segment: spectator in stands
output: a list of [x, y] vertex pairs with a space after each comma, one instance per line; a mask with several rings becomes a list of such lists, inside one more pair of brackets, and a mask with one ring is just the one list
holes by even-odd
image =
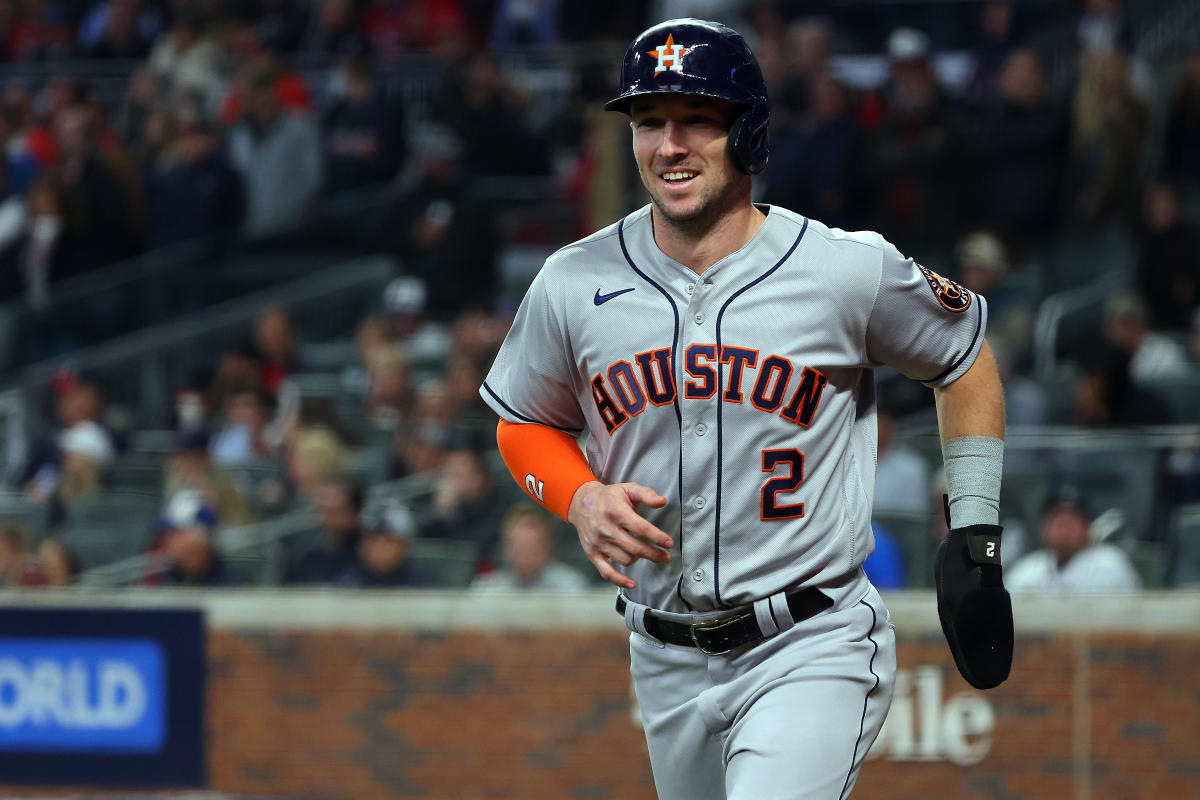
[[1114, 215], [1132, 224], [1137, 223], [1140, 195], [1138, 173], [1149, 124], [1149, 113], [1145, 103], [1133, 90], [1125, 57], [1114, 50], [1086, 54], [1084, 59], [1073, 105], [1072, 134], [1072, 200], [1075, 213], [1085, 220], [1102, 220]]
[[1074, 389], [1073, 423], [1093, 427], [1151, 425], [1170, 423], [1170, 414], [1165, 404], [1155, 396], [1139, 388], [1132, 380], [1129, 367], [1130, 361], [1128, 354], [1103, 346], [1084, 355], [1083, 373], [1077, 378]]
[[904, 564], [903, 549], [893, 531], [872, 520], [871, 526], [875, 549], [862, 565], [872, 585], [879, 589], [895, 589], [904, 588], [908, 583]]
[[340, 377], [340, 384], [343, 391], [357, 399], [365, 400], [370, 390], [370, 376], [368, 366], [374, 352], [390, 347], [392, 343], [387, 323], [382, 316], [368, 316], [358, 326], [355, 333], [357, 359], [343, 368]]
[[145, 6], [138, 0], [102, 0], [91, 4], [79, 25], [77, 35], [79, 46], [85, 53], [100, 45], [111, 28], [110, 18], [114, 15], [132, 15], [138, 38], [147, 46], [156, 39], [162, 30], [162, 16], [157, 5]]
[[270, 396], [252, 384], [234, 390], [228, 397], [225, 407], [224, 425], [213, 439], [209, 449], [213, 460], [219, 467], [227, 467], [254, 461], [268, 457], [272, 451], [265, 438], [265, 429], [271, 417], [272, 402]]
[[[61, 265], [61, 244], [65, 223], [59, 194], [51, 177], [43, 176], [35, 181], [29, 190], [27, 198], [28, 220], [19, 255], [19, 268], [25, 280], [26, 301], [31, 309], [38, 313], [44, 311], [50, 302], [50, 286], [64, 271]], [[54, 347], [49, 342], [31, 342], [35, 352], [34, 359]]]
[[818, 79], [830, 75], [830, 63], [834, 50], [833, 31], [828, 22], [819, 18], [801, 18], [790, 22], [783, 33], [782, 54], [785, 72], [774, 96], [778, 96], [784, 121], [792, 122], [812, 112], [812, 92]]
[[86, 45], [85, 54], [90, 59], [103, 59], [142, 60], [149, 54], [154, 33], [143, 27], [139, 0], [111, 0], [102, 7], [106, 9], [101, 34], [88, 44], [84, 39], [85, 33], [90, 39], [92, 35], [86, 24], [81, 33], [81, 39]]
[[26, 200], [23, 194], [15, 189], [10, 180], [8, 160], [0, 156], [0, 301], [7, 301], [23, 294], [27, 285], [27, 277], [22, 274], [20, 254], [27, 235], [29, 214]]
[[95, 135], [87, 109], [79, 104], [61, 110], [55, 121], [55, 130], [59, 151], [59, 164], [54, 173], [62, 212], [63, 228], [54, 261], [58, 273], [55, 278], [63, 278], [87, 272], [129, 256], [134, 253], [133, 222], [128, 199], [115, 175], [104, 163], [97, 152]]
[[1131, 292], [1122, 292], [1109, 298], [1105, 306], [1104, 332], [1110, 342], [1129, 357], [1129, 376], [1132, 381], [1139, 383], [1183, 375], [1187, 370], [1187, 355], [1183, 347], [1162, 334], [1149, 330], [1147, 306], [1142, 298]]
[[478, 450], [474, 447], [470, 436], [459, 432], [447, 445], [434, 491], [431, 520], [422, 528], [422, 536], [473, 541], [480, 547], [481, 567], [494, 564], [498, 554], [501, 520], [505, 506], [501, 490], [496, 486]]
[[214, 509], [206, 505], [198, 493], [182, 493], [168, 503], [159, 525], [160, 554], [165, 558], [165, 571], [150, 578], [150, 582], [173, 586], [206, 587], [232, 586], [240, 583], [240, 578], [217, 553], [214, 541], [219, 519]]
[[368, 46], [361, 33], [354, 0], [318, 0], [308, 31], [300, 45], [300, 52], [325, 55], [342, 56], [365, 52]]
[[219, 70], [221, 54], [219, 46], [209, 33], [198, 9], [183, 8], [178, 11], [172, 28], [158, 40], [150, 54], [147, 67], [163, 80], [168, 90], [175, 93], [194, 92], [208, 100], [218, 86], [221, 77]]
[[8, 520], [0, 524], [0, 588], [15, 586], [19, 584], [24, 560], [27, 537], [25, 530], [20, 524], [14, 521]]
[[1044, 512], [1042, 523], [1042, 540], [1045, 547], [1022, 557], [1005, 572], [1005, 585], [1011, 592], [1061, 592], [1074, 593], [1128, 591], [1140, 588], [1141, 581], [1129, 558], [1118, 546], [1091, 541], [1090, 530], [1093, 519], [1077, 487], [1065, 484], [1054, 493]]
[[763, 201], [797, 209], [836, 226], [854, 229], [861, 214], [855, 195], [856, 170], [862, 156], [860, 131], [849, 113], [847, 89], [829, 73], [818, 73], [811, 78], [810, 91], [806, 92], [807, 112], [788, 115], [793, 122], [772, 136], [772, 165]]
[[491, 314], [478, 309], [468, 309], [457, 316], [451, 327], [451, 335], [454, 352], [462, 354], [470, 358], [477, 364], [490, 363], [495, 356], [512, 322], [512, 313], [501, 313]]
[[471, 588], [491, 590], [577, 590], [586, 588], [588, 581], [584, 574], [573, 567], [554, 559], [554, 534], [546, 512], [529, 502], [523, 501], [508, 510], [501, 523], [501, 534], [503, 545], [502, 568], [477, 576]]
[[995, 357], [999, 374], [1004, 390], [1006, 423], [1008, 427], [1031, 427], [1044, 425], [1049, 422], [1049, 400], [1045, 390], [1035, 381], [1016, 370], [1016, 361], [1007, 349], [1008, 345], [1000, 340], [993, 340], [990, 331], [987, 339]]
[[1187, 329], [1193, 314], [1200, 306], [1200, 230], [1190, 221], [1185, 219], [1180, 207], [1179, 199], [1173, 187], [1164, 182], [1149, 186], [1145, 194], [1145, 231], [1138, 268], [1138, 286], [1147, 302], [1150, 326], [1157, 329], [1182, 331]]
[[410, 543], [417, 531], [417, 526], [409, 510], [400, 503], [388, 502], [372, 513], [368, 512], [364, 527], [364, 536], [358, 547], [358, 559], [338, 578], [339, 585], [372, 588], [432, 587], [436, 585], [436, 579], [409, 561]]
[[276, 88], [277, 74], [271, 68], [260, 68], [248, 81], [245, 96], [245, 116], [230, 134], [230, 153], [232, 164], [242, 175], [246, 189], [247, 211], [244, 232], [247, 239], [257, 242], [268, 242], [296, 234], [311, 209], [321, 183], [323, 170], [320, 140], [316, 128], [308, 121], [283, 109]]
[[974, 216], [983, 224], [996, 230], [1011, 243], [1020, 244], [1043, 242], [1056, 231], [1061, 214], [1063, 161], [1066, 153], [1068, 129], [1066, 118], [1051, 98], [1041, 58], [1032, 50], [1017, 50], [1006, 59], [998, 79], [998, 94], [993, 100], [984, 102], [971, 121], [972, 134], [966, 140], [969, 163], [977, 184], [989, 188], [964, 200], [974, 205]]
[[999, 76], [1004, 64], [1015, 49], [1021, 38], [1021, 27], [1018, 19], [1020, 12], [1015, 3], [1008, 0], [991, 0], [981, 4], [979, 22], [979, 43], [973, 48], [974, 62], [974, 71], [966, 92], [975, 99], [987, 102], [994, 101], [999, 91], [998, 84]]
[[41, 585], [49, 587], [65, 587], [73, 584], [81, 571], [81, 566], [78, 556], [68, 547], [59, 540], [52, 538], [47, 538], [41, 542], [38, 548], [37, 561], [40, 565], [44, 576], [44, 581]]
[[427, 289], [427, 308], [433, 318], [446, 318], [461, 311], [465, 307], [490, 305], [496, 286], [496, 264], [499, 245], [492, 216], [487, 207], [469, 193], [458, 140], [444, 129], [424, 128], [414, 139], [414, 158], [419, 175], [417, 184], [401, 195], [391, 210], [385, 227], [387, 242], [405, 265], [406, 272], [421, 278]]
[[26, 61], [52, 61], [69, 59], [75, 52], [74, 20], [66, 12], [66, 4], [42, 1], [26, 3], [17, 8], [18, 17], [10, 21], [5, 42], [5, 53], [7, 59], [15, 62]]
[[961, 203], [958, 193], [958, 181], [962, 171], [958, 159], [958, 115], [940, 86], [930, 64], [930, 41], [924, 34], [912, 28], [897, 28], [889, 37], [887, 46], [891, 73], [885, 92], [885, 111], [877, 129], [870, 136], [866, 152], [867, 173], [864, 178], [879, 197], [877, 227], [886, 233], [904, 231], [912, 242], [930, 242], [955, 226]]
[[552, 46], [559, 43], [559, 21], [561, 0], [499, 0], [496, 4], [491, 27], [491, 48]]
[[330, 584], [343, 581], [345, 577], [358, 563], [358, 551], [363, 535], [360, 517], [365, 502], [361, 488], [347, 481], [340, 480], [322, 484], [317, 488], [313, 500], [318, 519], [317, 541], [313, 542], [292, 561], [287, 571], [286, 582], [294, 584]]
[[292, 374], [299, 371], [298, 351], [294, 325], [287, 311], [277, 306], [272, 306], [265, 309], [258, 317], [255, 323], [254, 346], [262, 366], [261, 380], [263, 389], [273, 396], [277, 396], [281, 384]]
[[960, 239], [955, 249], [955, 259], [961, 281], [970, 290], [986, 298], [988, 315], [987, 334], [989, 342], [998, 341], [1014, 357], [1021, 360], [1027, 352], [1033, 323], [1033, 305], [1025, 294], [1006, 281], [1010, 263], [1007, 249], [998, 237], [986, 230], [975, 230]]
[[1178, 85], [1171, 103], [1166, 124], [1162, 172], [1187, 186], [1193, 194], [1200, 191], [1200, 53], [1195, 53], [1188, 61], [1186, 70]]
[[376, 82], [372, 62], [367, 54], [358, 53], [343, 59], [334, 76], [338, 96], [323, 118], [322, 127], [326, 165], [325, 194], [333, 194], [363, 187], [385, 184], [393, 178], [402, 165], [406, 152], [403, 107], [390, 101]]
[[236, 63], [240, 64], [220, 105], [218, 116], [223, 124], [232, 127], [242, 120], [249, 99], [264, 82], [274, 87], [274, 96], [282, 110], [287, 113], [305, 116], [313, 110], [312, 93], [303, 74], [289, 68], [273, 51], [264, 50], [252, 31], [243, 29], [232, 34], [232, 41], [228, 48]]
[[99, 486], [101, 473], [116, 458], [116, 448], [110, 432], [99, 422], [103, 406], [103, 396], [96, 380], [87, 374], [63, 371], [54, 376], [53, 387], [57, 395], [57, 411], [61, 428], [51, 444], [42, 444], [32, 458], [22, 481], [27, 495], [36, 501], [46, 501], [63, 490], [73, 498]]
[[1082, 11], [1075, 20], [1076, 45], [1084, 54], [1109, 51], [1129, 52], [1132, 45], [1132, 33], [1129, 19], [1121, 7], [1121, 0], [1084, 0]]
[[344, 444], [333, 430], [326, 426], [315, 425], [299, 429], [287, 440], [286, 463], [289, 477], [301, 496], [313, 501], [317, 487], [325, 483], [345, 478], [347, 452]]
[[393, 431], [412, 414], [414, 402], [407, 352], [398, 344], [372, 351], [368, 365], [370, 385], [365, 412], [367, 418], [373, 426], [381, 430]]
[[162, 293], [167, 306], [163, 316], [174, 316], [204, 307], [219, 299], [220, 286], [214, 274], [213, 262], [222, 258], [233, 245], [243, 222], [245, 201], [241, 178], [233, 169], [220, 148], [218, 134], [211, 122], [200, 116], [201, 109], [191, 107], [178, 118], [179, 133], [164, 153], [143, 171], [148, 214], [145, 242], [149, 250], [187, 242], [188, 250], [173, 250], [170, 258], [178, 264], [169, 271], [170, 290]]
[[211, 508], [224, 525], [242, 525], [254, 521], [244, 498], [229, 473], [214, 464], [209, 452], [209, 434], [202, 428], [185, 428], [175, 432], [172, 455], [167, 460], [164, 482], [164, 495], [168, 501], [178, 495], [198, 495], [207, 507]]
[[467, 420], [474, 419], [489, 419], [488, 408], [479, 393], [479, 389], [486, 375], [479, 361], [462, 352], [455, 352], [448, 360], [444, 378], [450, 407], [456, 418]]
[[527, 124], [526, 99], [510, 84], [493, 54], [476, 50], [463, 62], [448, 69], [445, 82], [434, 102], [434, 118], [449, 127], [463, 144], [463, 163], [468, 174], [485, 176], [544, 175], [548, 171], [546, 143]]
[[428, 287], [421, 278], [409, 274], [393, 279], [385, 289], [383, 301], [388, 337], [402, 344], [415, 362], [433, 362], [447, 358], [451, 349], [451, 343], [445, 326], [426, 317]]
[[145, 67], [139, 67], [130, 74], [125, 94], [114, 116], [114, 126], [122, 141], [128, 145], [138, 161], [143, 164], [148, 163], [157, 153], [160, 137], [153, 137], [156, 141], [150, 146], [145, 135], [147, 131], [146, 121], [153, 114], [164, 115], [162, 97], [166, 90], [159, 77]]
[[[263, 384], [263, 363], [257, 350], [250, 342], [244, 342], [222, 352], [218, 357], [212, 380], [206, 391], [208, 402], [213, 408], [225, 408], [232, 393], [247, 387], [253, 387], [266, 391]], [[268, 396], [274, 398], [273, 393], [267, 392]]]
[[393, 478], [399, 478], [411, 475], [436, 475], [440, 469], [444, 453], [443, 446], [447, 438], [447, 426], [439, 422], [421, 416], [397, 429], [396, 437], [393, 442], [393, 460], [391, 472]]
[[930, 484], [931, 473], [929, 465], [918, 452], [895, 441], [895, 422], [890, 412], [880, 408], [877, 412], [878, 428], [878, 456], [873, 507], [876, 512], [885, 515], [891, 514], [923, 516], [930, 514], [927, 488]]

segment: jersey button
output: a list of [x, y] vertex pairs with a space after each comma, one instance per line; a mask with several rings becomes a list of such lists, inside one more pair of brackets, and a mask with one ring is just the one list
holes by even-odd
[[699, 496], [694, 499], [693, 504], [695, 508], [700, 509], [704, 508], [706, 504], [706, 500], [703, 496]]
[[685, 289], [686, 295], [693, 295], [695, 288], [695, 284], [688, 284]]
[[703, 313], [697, 313], [694, 318], [696, 324], [702, 324], [704, 319]]
[[707, 432], [707, 426], [703, 423], [699, 423], [695, 428], [696, 436], [704, 436]]
[[692, 575], [693, 580], [698, 582], [702, 580], [704, 576], [704, 571], [701, 569], [696, 569]]

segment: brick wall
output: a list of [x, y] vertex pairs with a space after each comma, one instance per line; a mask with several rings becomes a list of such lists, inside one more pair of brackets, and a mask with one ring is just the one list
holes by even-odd
[[[431, 797], [440, 800], [652, 800], [654, 793], [642, 736], [633, 721], [627, 665], [627, 635], [612, 608], [612, 594], [602, 591], [569, 597], [528, 594], [485, 601], [468, 593], [243, 592], [154, 592], [88, 596], [91, 607], [202, 607], [208, 616], [208, 789], [223, 796], [358, 800]], [[889, 718], [854, 793], [856, 800], [1176, 800], [1200, 797], [1200, 593], [1177, 592], [1102, 598], [1023, 598], [1014, 607], [1019, 637], [1013, 675], [1001, 688], [984, 694], [973, 690], [957, 675], [942, 638], [931, 593], [909, 592], [887, 597], [899, 634], [900, 677]], [[0, 786], [0, 797], [132, 797], [133, 793]], [[79, 595], [14, 595], [14, 602], [27, 605], [79, 605]], [[64, 758], [62, 775], [69, 781], [70, 758]]]
[[[210, 640], [211, 787], [221, 792], [366, 800], [370, 798], [654, 798], [641, 732], [632, 723], [625, 637], [620, 632], [558, 633], [332, 633], [216, 631]], [[1200, 637], [1059, 634], [1021, 640], [1011, 681], [983, 698], [958, 678], [938, 634], [901, 640], [899, 660], [911, 688], [898, 696], [885, 735], [863, 773], [855, 796], [896, 800], [939, 798], [1092, 798], [1096, 800], [1200, 797], [1200, 668]], [[994, 714], [994, 731], [960, 736], [979, 763], [965, 767], [946, 760], [961, 722], [946, 717], [964, 713], [977, 728], [985, 727], [988, 706]], [[907, 734], [892, 727], [911, 719]]]

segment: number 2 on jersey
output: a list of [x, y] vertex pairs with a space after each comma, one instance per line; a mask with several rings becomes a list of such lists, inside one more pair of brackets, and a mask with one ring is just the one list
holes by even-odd
[[781, 503], [776, 494], [795, 491], [804, 480], [803, 468], [804, 464], [804, 455], [795, 448], [762, 451], [762, 471], [773, 473], [782, 466], [787, 466], [787, 474], [772, 478], [763, 485], [761, 491], [761, 520], [775, 520], [799, 518], [805, 515], [804, 502], [791, 504]]

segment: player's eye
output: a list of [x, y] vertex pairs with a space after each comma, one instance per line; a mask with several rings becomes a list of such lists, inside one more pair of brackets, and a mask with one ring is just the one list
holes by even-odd
[[646, 128], [646, 129], [662, 127], [664, 121], [660, 118], [654, 117], [644, 117], [635, 121], [635, 126], [639, 128]]

